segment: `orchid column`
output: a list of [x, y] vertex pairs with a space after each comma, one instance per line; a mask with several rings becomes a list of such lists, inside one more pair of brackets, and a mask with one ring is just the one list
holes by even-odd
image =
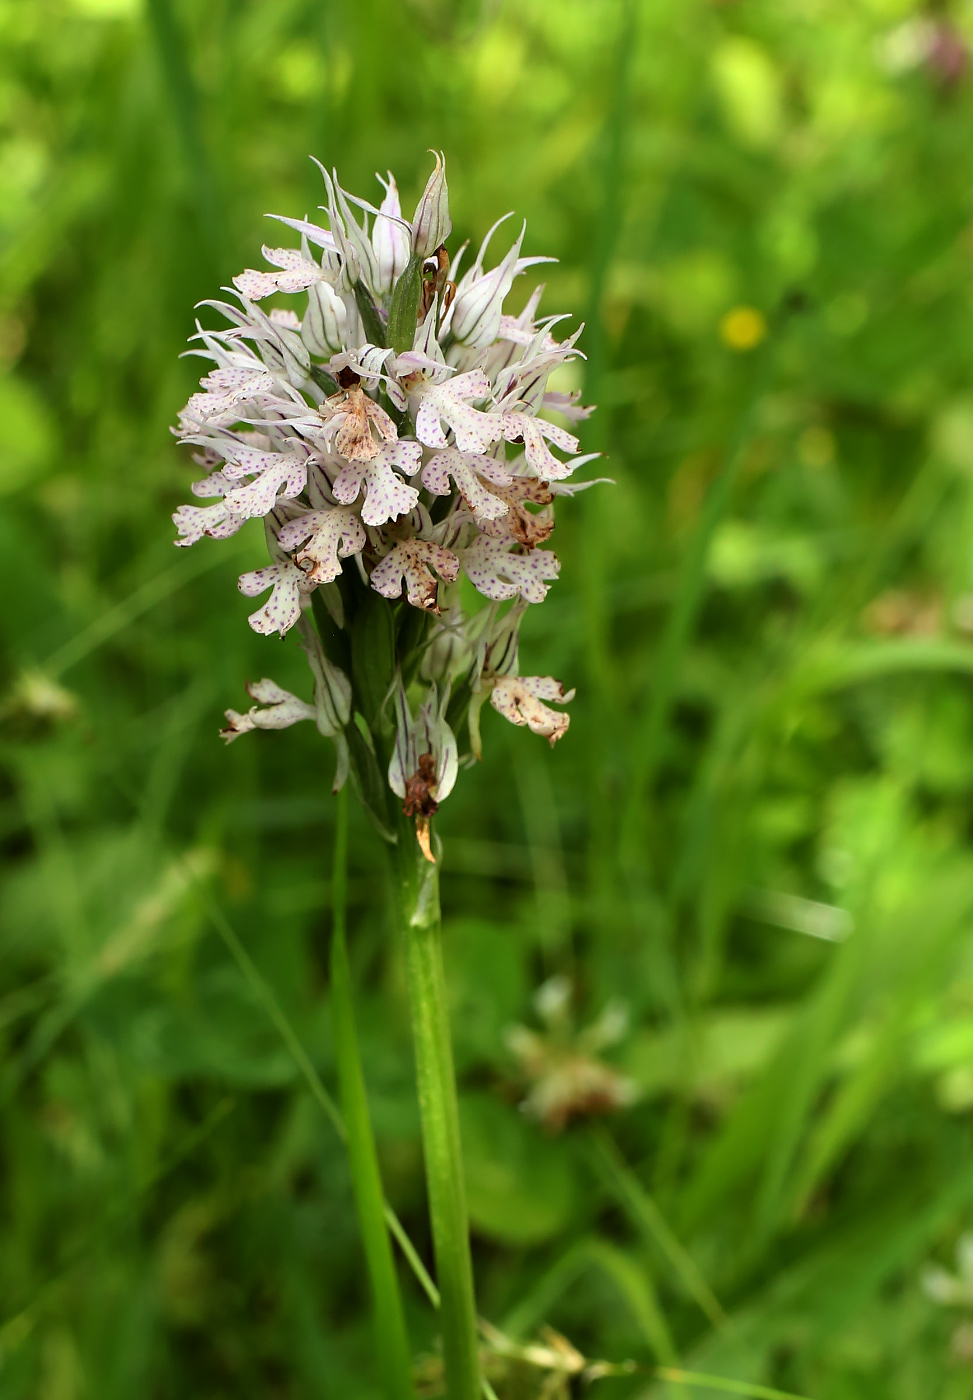
[[[587, 414], [572, 395], [548, 391], [549, 374], [574, 355], [578, 331], [561, 342], [553, 334], [559, 317], [538, 318], [539, 286], [516, 317], [502, 310], [515, 278], [542, 258], [521, 256], [524, 228], [496, 267], [483, 266], [495, 224], [468, 270], [456, 280], [465, 247], [451, 261], [446, 246], [451, 229], [444, 160], [439, 157], [411, 222], [404, 220], [391, 173], [379, 208], [346, 193], [323, 167], [328, 228], [305, 220], [281, 219], [300, 235], [300, 249], [263, 248], [271, 272], [246, 271], [234, 279], [237, 303], [208, 302], [230, 325], [197, 329], [193, 351], [214, 363], [182, 413], [177, 432], [206, 474], [191, 489], [211, 504], [182, 506], [174, 515], [181, 545], [234, 535], [249, 518], [263, 518], [270, 562], [238, 580], [244, 596], [271, 595], [248, 619], [253, 630], [267, 636], [296, 630], [313, 674], [310, 701], [291, 694], [266, 678], [247, 687], [255, 704], [245, 713], [228, 710], [224, 738], [309, 720], [336, 745], [335, 790], [349, 781], [393, 855], [409, 973], [424, 1151], [442, 1315], [447, 1389], [451, 1400], [474, 1400], [479, 1391], [475, 1312], [440, 930], [435, 815], [464, 767], [481, 757], [481, 711], [487, 699], [498, 713], [554, 743], [568, 730], [569, 716], [550, 705], [573, 698], [554, 678], [520, 675], [518, 637], [525, 610], [543, 602], [560, 564], [546, 543], [554, 528], [554, 499], [591, 485], [567, 480], [585, 458], [567, 426]], [[265, 313], [258, 303], [278, 293], [301, 296], [301, 314], [280, 305]]]

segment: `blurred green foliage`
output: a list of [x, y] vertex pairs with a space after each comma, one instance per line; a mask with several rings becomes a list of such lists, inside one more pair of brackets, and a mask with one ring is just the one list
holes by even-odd
[[[907, 0], [506, 0], [367, 0], [350, 7], [319, 0], [0, 0], [0, 573], [2, 585], [0, 1092], [0, 1399], [374, 1396], [367, 1295], [343, 1148], [219, 930], [223, 910], [327, 1084], [334, 1081], [326, 980], [332, 806], [330, 749], [301, 728], [220, 747], [215, 728], [250, 676], [303, 686], [301, 654], [250, 633], [233, 579], [263, 557], [259, 530], [176, 555], [168, 519], [192, 476], [167, 431], [196, 373], [180, 356], [197, 301], [258, 260], [266, 210], [301, 216], [320, 202], [313, 151], [360, 193], [390, 165], [409, 200], [425, 178], [427, 146], [446, 147], [456, 239], [479, 236], [508, 207], [528, 217], [528, 252], [554, 252], [544, 307], [584, 314], [588, 394], [602, 405], [586, 431], [616, 481], [559, 510], [560, 582], [523, 630], [529, 669], [578, 685], [569, 737], [553, 751], [487, 713], [485, 763], [463, 777], [443, 814], [444, 898], [481, 1311], [523, 1338], [547, 1320], [589, 1356], [680, 1364], [828, 1400], [958, 1400], [973, 1394], [973, 1373], [950, 1345], [956, 1320], [921, 1291], [922, 1264], [946, 1260], [973, 1211], [973, 305], [971, 5], [921, 10]], [[428, 1248], [402, 968], [382, 901], [379, 841], [356, 814], [352, 831], [351, 948], [368, 1076], [388, 1195], [425, 1255]], [[580, 1124], [552, 1138], [517, 1111], [521, 1085], [504, 1030], [537, 1021], [532, 994], [553, 973], [570, 977], [581, 1022], [623, 996], [632, 1031], [608, 1056], [641, 1087], [641, 1100], [608, 1123], [620, 1155]], [[413, 1344], [432, 1350], [436, 1321], [403, 1268]], [[617, 1395], [662, 1394], [647, 1372], [599, 1384]], [[498, 1378], [500, 1396], [539, 1393], [539, 1377]]]

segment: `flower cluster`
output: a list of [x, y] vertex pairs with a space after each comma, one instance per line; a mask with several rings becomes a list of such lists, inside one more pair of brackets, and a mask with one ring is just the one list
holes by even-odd
[[[553, 332], [561, 317], [538, 318], [539, 286], [518, 315], [504, 314], [504, 301], [518, 275], [544, 258], [521, 256], [524, 229], [495, 267], [484, 266], [496, 223], [467, 271], [456, 277], [465, 247], [451, 263], [445, 245], [451, 230], [444, 160], [439, 156], [411, 222], [404, 219], [391, 173], [379, 208], [348, 194], [323, 167], [328, 227], [282, 217], [300, 236], [300, 249], [263, 247], [271, 271], [246, 271], [234, 279], [235, 302], [207, 301], [230, 324], [219, 331], [197, 326], [194, 351], [214, 364], [181, 414], [177, 433], [206, 473], [191, 489], [202, 502], [175, 511], [179, 545], [234, 535], [253, 516], [264, 519], [270, 562], [238, 580], [246, 598], [267, 597], [248, 618], [254, 631], [282, 635], [298, 627], [316, 682], [310, 704], [265, 679], [249, 687], [255, 705], [246, 714], [228, 710], [225, 737], [310, 719], [338, 745], [337, 784], [349, 773], [378, 826], [390, 834], [395, 822], [381, 768], [428, 851], [428, 820], [455, 782], [459, 756], [455, 732], [467, 721], [472, 755], [480, 756], [480, 711], [487, 698], [498, 713], [555, 743], [568, 729], [569, 715], [550, 706], [573, 698], [554, 678], [519, 675], [518, 635], [525, 608], [543, 601], [560, 565], [549, 547], [555, 498], [583, 488], [567, 479], [591, 456], [578, 456], [579, 439], [545, 412], [573, 425], [590, 411], [547, 386], [550, 373], [576, 355], [577, 332], [560, 341]], [[301, 312], [259, 304], [278, 293], [301, 296]]]

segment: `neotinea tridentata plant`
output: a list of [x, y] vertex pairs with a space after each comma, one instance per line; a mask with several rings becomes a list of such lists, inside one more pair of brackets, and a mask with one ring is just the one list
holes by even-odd
[[[518, 315], [504, 314], [504, 302], [517, 276], [545, 258], [521, 256], [524, 228], [501, 260], [488, 271], [484, 262], [499, 219], [462, 275], [463, 247], [451, 262], [446, 243], [451, 231], [444, 159], [439, 155], [411, 222], [404, 220], [391, 173], [379, 208], [347, 193], [322, 166], [328, 226], [282, 217], [300, 237], [300, 248], [262, 248], [271, 271], [246, 271], [234, 278], [236, 302], [206, 302], [230, 323], [223, 329], [196, 328], [193, 352], [214, 363], [180, 415], [177, 432], [205, 473], [191, 490], [210, 504], [184, 505], [174, 513], [180, 545], [230, 537], [254, 516], [264, 520], [270, 563], [239, 578], [245, 597], [270, 596], [248, 619], [258, 634], [298, 632], [313, 675], [313, 698], [304, 700], [265, 678], [247, 687], [255, 704], [245, 712], [227, 711], [226, 738], [309, 720], [337, 746], [336, 791], [349, 780], [395, 857], [407, 945], [424, 1139], [450, 1395], [464, 1395], [475, 1372], [475, 1325], [455, 1122], [455, 1095], [444, 1010], [431, 818], [456, 782], [464, 730], [469, 761], [480, 756], [480, 711], [487, 698], [502, 716], [554, 742], [567, 732], [569, 715], [550, 706], [571, 700], [558, 679], [520, 674], [518, 636], [526, 607], [542, 603], [560, 566], [549, 547], [555, 499], [582, 489], [568, 478], [592, 456], [578, 456], [578, 439], [546, 413], [573, 424], [586, 415], [576, 396], [548, 390], [550, 373], [575, 356], [579, 332], [557, 339], [558, 316], [538, 317], [539, 286]], [[472, 616], [461, 604], [461, 574], [486, 601]], [[300, 296], [300, 310], [260, 307], [277, 292]]]

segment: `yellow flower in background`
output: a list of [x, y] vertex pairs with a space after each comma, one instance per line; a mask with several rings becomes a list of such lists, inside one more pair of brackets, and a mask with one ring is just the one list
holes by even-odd
[[764, 316], [758, 309], [745, 305], [741, 305], [733, 308], [724, 315], [719, 324], [719, 335], [724, 344], [737, 352], [745, 352], [753, 349], [763, 341], [767, 332], [767, 324]]

